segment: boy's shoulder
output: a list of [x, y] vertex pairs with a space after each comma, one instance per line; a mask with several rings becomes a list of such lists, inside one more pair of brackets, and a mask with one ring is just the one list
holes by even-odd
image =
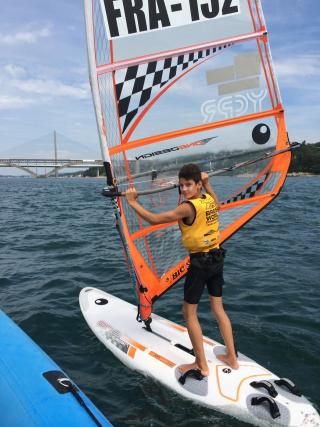
[[200, 197], [196, 200], [199, 200], [204, 203], [206, 203], [214, 201], [213, 197], [210, 194], [206, 193], [202, 193]]

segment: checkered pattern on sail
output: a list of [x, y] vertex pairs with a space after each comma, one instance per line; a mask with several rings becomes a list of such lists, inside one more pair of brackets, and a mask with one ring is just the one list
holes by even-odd
[[141, 108], [149, 101], [156, 91], [160, 89], [170, 81], [191, 66], [228, 46], [224, 45], [217, 48], [213, 48], [190, 53], [147, 63], [133, 66], [115, 72], [116, 89], [116, 93], [118, 104], [118, 108], [122, 131], [124, 133]]
[[246, 205], [242, 205], [226, 210], [219, 212], [220, 231], [224, 230], [237, 220], [250, 211], [250, 210], [258, 205], [258, 202], [253, 202]]
[[240, 200], [248, 199], [254, 197], [256, 194], [262, 187], [268, 178], [269, 176], [269, 172], [267, 172], [267, 173], [261, 176], [258, 180], [253, 183], [243, 191], [238, 194], [235, 196], [222, 203], [223, 204], [227, 204], [239, 201]]

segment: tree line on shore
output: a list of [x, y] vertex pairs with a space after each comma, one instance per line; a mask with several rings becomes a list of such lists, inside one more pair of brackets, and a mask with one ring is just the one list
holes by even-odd
[[320, 142], [313, 144], [308, 144], [304, 143], [297, 149], [293, 150], [292, 154], [292, 158], [289, 170], [289, 173], [301, 173], [320, 174]]

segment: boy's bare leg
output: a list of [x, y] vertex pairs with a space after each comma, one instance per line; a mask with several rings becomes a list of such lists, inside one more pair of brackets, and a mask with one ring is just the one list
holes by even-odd
[[202, 330], [200, 324], [198, 320], [197, 312], [198, 304], [189, 304], [185, 302], [183, 304], [183, 313], [185, 318], [190, 339], [194, 350], [195, 356], [195, 363], [180, 365], [179, 369], [182, 374], [191, 369], [200, 369], [203, 376], [209, 376], [209, 369], [205, 355], [204, 351]]
[[210, 296], [210, 302], [213, 313], [218, 323], [221, 335], [222, 335], [227, 351], [226, 355], [217, 355], [217, 358], [228, 365], [234, 369], [238, 369], [239, 367], [235, 350], [232, 328], [230, 320], [223, 307], [222, 297], [216, 297]]

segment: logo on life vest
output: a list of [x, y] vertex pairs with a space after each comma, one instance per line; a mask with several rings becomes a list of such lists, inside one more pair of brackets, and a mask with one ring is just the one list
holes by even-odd
[[104, 0], [106, 14], [108, 22], [109, 38], [116, 38], [146, 32], [181, 26], [207, 20], [216, 19], [240, 13], [240, 0], [138, 0]]
[[215, 222], [218, 221], [218, 212], [216, 207], [215, 205], [213, 209], [206, 210], [206, 224], [209, 225], [210, 225]]

